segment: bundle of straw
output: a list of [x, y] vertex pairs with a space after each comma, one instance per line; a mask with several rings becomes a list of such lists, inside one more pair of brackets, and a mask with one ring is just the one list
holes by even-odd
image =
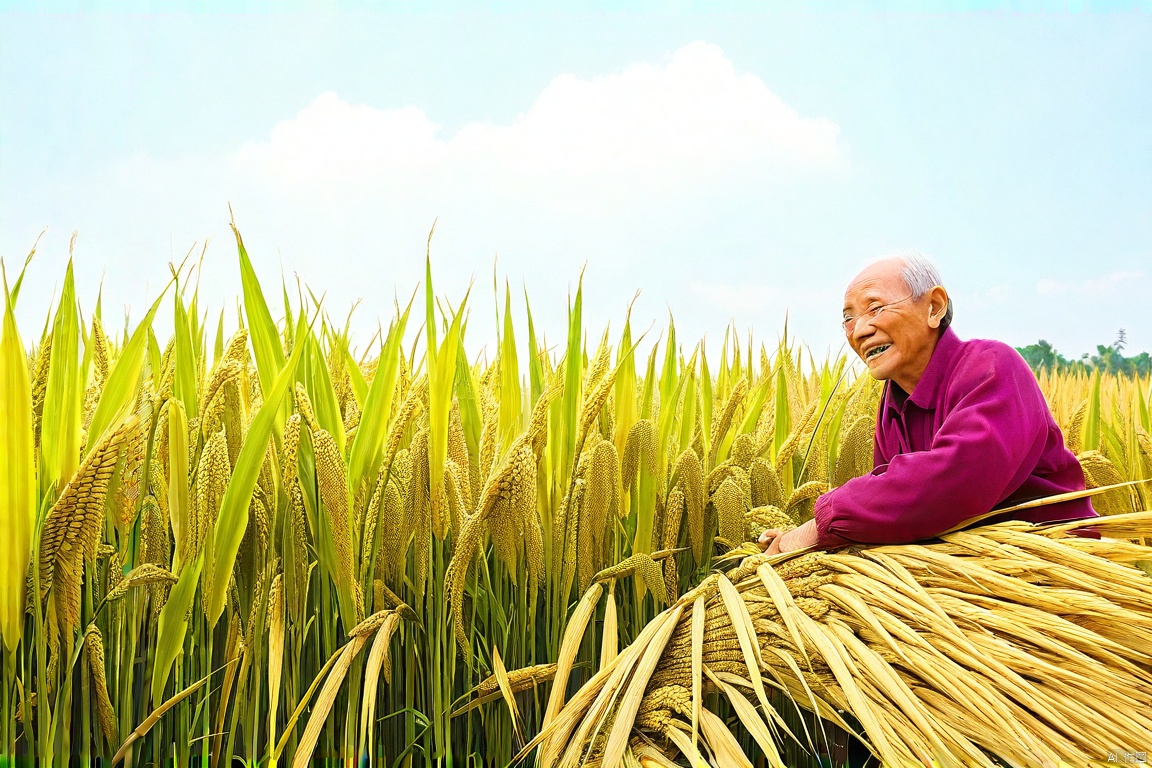
[[[749, 555], [728, 573], [714, 573], [652, 621], [632, 645], [621, 652], [554, 713], [527, 749], [539, 749], [538, 765], [676, 765], [684, 757], [693, 765], [750, 766], [751, 762], [719, 712], [732, 711], [771, 765], [783, 765], [778, 749], [785, 737], [812, 745], [818, 733], [791, 733], [769, 699], [770, 690], [844, 728], [858, 721], [861, 739], [887, 765], [1053, 766], [1103, 761], [1111, 754], [1147, 750], [1152, 741], [1152, 580], [1137, 564], [1152, 560], [1152, 548], [1132, 542], [1152, 535], [1152, 511], [1101, 518], [1095, 525], [1102, 539], [1082, 538], [1071, 533], [1082, 522], [1039, 526], [1011, 521], [944, 535], [938, 542], [786, 556]], [[567, 679], [563, 657], [557, 680]]]

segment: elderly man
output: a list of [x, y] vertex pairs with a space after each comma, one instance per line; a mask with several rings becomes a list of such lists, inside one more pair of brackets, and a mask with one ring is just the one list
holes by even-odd
[[[852, 543], [905, 543], [932, 537], [998, 507], [1084, 488], [1084, 477], [1076, 458], [1066, 447], [1031, 370], [1017, 352], [1001, 342], [981, 340], [961, 341], [950, 327], [953, 306], [933, 264], [923, 256], [914, 254], [877, 261], [859, 274], [846, 289], [842, 324], [850, 345], [876, 379], [886, 381], [877, 419], [873, 471], [825, 494], [815, 502], [814, 519], [788, 532], [766, 530], [758, 542], [772, 554], [811, 546], [828, 549]], [[1015, 517], [1034, 522], [1095, 517], [1087, 498], [1022, 511]]]

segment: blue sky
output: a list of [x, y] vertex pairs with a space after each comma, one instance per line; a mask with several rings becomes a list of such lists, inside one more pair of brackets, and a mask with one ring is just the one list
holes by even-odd
[[715, 351], [729, 321], [772, 345], [785, 326], [819, 355], [840, 348], [838, 321], [844, 285], [863, 263], [897, 249], [916, 248], [936, 258], [957, 306], [956, 328], [962, 337], [992, 337], [1020, 346], [1043, 338], [1075, 357], [1127, 330], [1130, 350], [1152, 350], [1152, 54], [1152, 3], [959, 3], [856, 5], [846, 13], [821, 5], [730, 3], [717, 13], [684, 1], [671, 6], [592, 4], [593, 12], [513, 2], [462, 12], [445, 3], [393, 5], [409, 12], [367, 13], [370, 4], [295, 3], [298, 12], [216, 15], [174, 3], [125, 3], [123, 15], [91, 14], [91, 3], [0, 4], [0, 253], [11, 270], [47, 226], [19, 308], [23, 335], [37, 333], [66, 261], [70, 234], [79, 231], [74, 259], [87, 309], [103, 276], [105, 314], [129, 305], [136, 317], [168, 276], [167, 263], [208, 241], [201, 293], [213, 308], [234, 307], [239, 285], [228, 203], [263, 278], [272, 287], [282, 270], [327, 293], [326, 305], [339, 317], [359, 298], [355, 327], [370, 330], [419, 285], [429, 227], [437, 290], [457, 302], [472, 281], [470, 348], [493, 337], [492, 269], [519, 296], [526, 285], [536, 322], [552, 340], [562, 337], [566, 298], [584, 268], [587, 325], [594, 339], [609, 321], [615, 336], [635, 292], [634, 323], [661, 328], [672, 311], [681, 343], [706, 337]]

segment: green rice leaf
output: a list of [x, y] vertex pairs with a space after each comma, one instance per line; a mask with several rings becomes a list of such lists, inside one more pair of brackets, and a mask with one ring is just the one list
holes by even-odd
[[101, 394], [90, 424], [87, 453], [96, 445], [106, 429], [120, 420], [134, 404], [138, 390], [151, 326], [166, 290], [153, 304], [124, 347], [112, 368]]
[[[245, 311], [254, 356], [262, 390], [266, 396], [284, 365], [285, 361], [284, 350], [259, 282], [239, 232], [233, 220], [231, 225], [237, 242]], [[290, 404], [285, 409], [285, 418], [290, 408]], [[289, 305], [285, 291], [285, 306]]]
[[374, 478], [378, 471], [384, 449], [388, 423], [392, 410], [398, 376], [402, 341], [412, 304], [411, 300], [408, 306], [391, 325], [382, 350], [376, 372], [368, 391], [350, 453], [349, 468], [350, 486], [357, 495], [364, 484]]
[[151, 690], [152, 699], [154, 703], [161, 701], [166, 684], [175, 660], [182, 651], [188, 627], [186, 617], [192, 605], [202, 568], [203, 554], [184, 566], [164, 608], [160, 612]]
[[81, 334], [74, 285], [73, 267], [70, 259], [66, 272], [63, 290], [53, 322], [51, 351], [41, 433], [41, 494], [46, 496], [51, 488], [58, 493], [72, 477], [78, 467], [80, 456], [81, 413], [84, 391], [79, 358], [79, 340]]
[[[273, 433], [274, 424], [282, 413], [281, 402], [294, 380], [296, 369], [305, 345], [297, 343], [291, 356], [272, 384], [246, 435], [223, 498], [213, 537], [214, 553], [211, 593], [205, 597], [205, 608], [210, 626], [214, 627], [223, 612], [229, 579], [248, 523], [249, 507], [268, 443]], [[308, 330], [301, 315], [298, 336]]]
[[27, 570], [31, 555], [32, 533], [36, 515], [36, 483], [31, 391], [26, 357], [19, 335], [13, 310], [15, 300], [8, 291], [5, 275], [5, 308], [2, 332], [0, 336], [0, 408], [5, 416], [0, 419], [0, 635], [9, 654], [14, 654], [21, 640], [24, 625], [25, 587]]

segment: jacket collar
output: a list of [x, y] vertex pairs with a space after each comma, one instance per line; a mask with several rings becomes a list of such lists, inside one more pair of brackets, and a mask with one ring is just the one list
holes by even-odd
[[885, 383], [885, 400], [886, 408], [903, 412], [908, 401], [923, 409], [933, 409], [961, 344], [960, 340], [950, 326], [941, 335], [934, 349], [928, 365], [910, 396], [891, 380]]

